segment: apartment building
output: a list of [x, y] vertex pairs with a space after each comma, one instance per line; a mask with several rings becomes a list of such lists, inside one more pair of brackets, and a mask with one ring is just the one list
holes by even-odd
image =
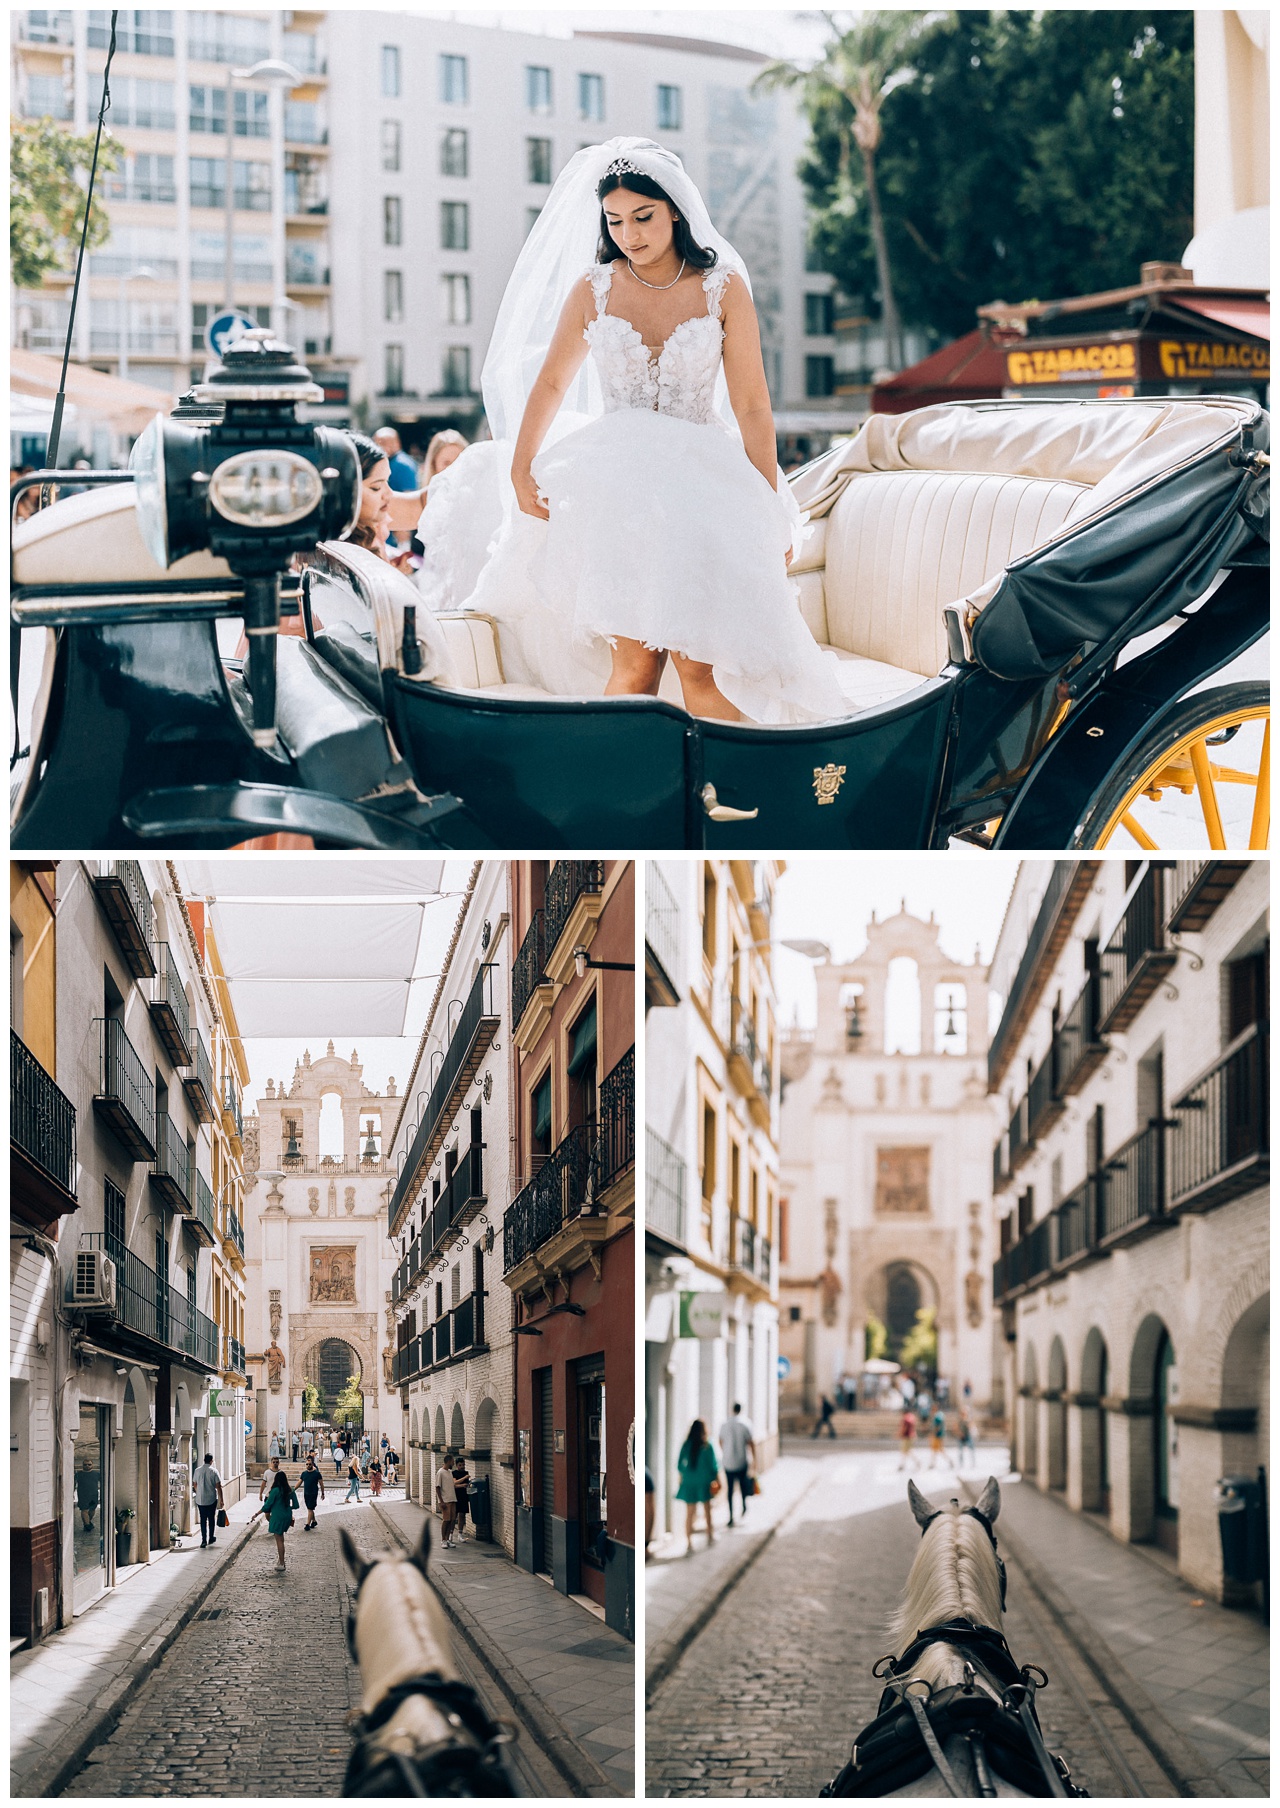
[[993, 1150], [993, 1185], [1003, 1214], [993, 1296], [1002, 1320], [1016, 1462], [1025, 1478], [1106, 1523], [1117, 1539], [1160, 1546], [1195, 1590], [1228, 1602], [1254, 1602], [1261, 1586], [1224, 1579], [1215, 1487], [1219, 1477], [1266, 1472], [1269, 1444], [1268, 868], [1264, 861], [1105, 861], [1027, 863], [1020, 870], [991, 970], [1004, 1007], [989, 1053], [989, 1083], [1006, 1125]]
[[509, 864], [491, 860], [474, 866], [389, 1143], [396, 1178], [386, 1211], [394, 1269], [390, 1293], [394, 1328], [393, 1381], [399, 1392], [402, 1469], [408, 1497], [433, 1510], [438, 1466], [461, 1457], [469, 1468], [475, 1534], [515, 1554], [513, 1429], [514, 1375], [511, 1296], [502, 1283], [501, 1219], [510, 1196], [511, 1108], [510, 972], [513, 957]]
[[736, 1401], [752, 1424], [760, 1469], [777, 1456], [778, 1286], [778, 1041], [771, 959], [774, 888], [784, 867], [778, 861], [648, 862], [646, 883], [646, 1176], [645, 1252], [646, 1460], [654, 1480], [656, 1531], [672, 1531], [678, 1453], [693, 1419], [702, 1418], [713, 1438]]
[[514, 1395], [516, 1559], [632, 1640], [635, 1636], [634, 1162], [635, 1158], [635, 871], [631, 861], [517, 862], [512, 880], [513, 1173], [502, 1228], [502, 1277], [511, 1297], [515, 1360]]

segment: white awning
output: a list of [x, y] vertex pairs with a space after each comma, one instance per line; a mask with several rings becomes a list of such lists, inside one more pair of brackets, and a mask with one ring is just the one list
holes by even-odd
[[204, 902], [243, 1039], [400, 1037], [406, 1034], [412, 986], [437, 978], [469, 871], [468, 862], [322, 859], [286, 855], [274, 857], [179, 861], [177, 866], [186, 896]]

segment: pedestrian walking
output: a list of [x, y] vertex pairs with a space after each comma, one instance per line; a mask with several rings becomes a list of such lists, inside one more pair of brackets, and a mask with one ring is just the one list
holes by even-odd
[[381, 1463], [376, 1460], [370, 1463], [368, 1473], [372, 1496], [376, 1498], [380, 1496], [382, 1490], [383, 1472]]
[[908, 1406], [902, 1414], [899, 1431], [901, 1456], [899, 1466], [900, 1471], [905, 1468], [913, 1468], [915, 1463], [915, 1442], [917, 1422], [915, 1412]]
[[441, 1519], [442, 1546], [445, 1550], [451, 1548], [456, 1517], [456, 1491], [452, 1473], [448, 1464], [444, 1462], [437, 1468], [435, 1480], [435, 1496]]
[[383, 1461], [385, 1462], [387, 1454], [389, 1450], [389, 1440], [387, 1434], [383, 1433], [380, 1442], [380, 1449]]
[[270, 1459], [268, 1468], [264, 1473], [260, 1487], [259, 1500], [262, 1501], [280, 1470], [280, 1459], [278, 1454], [273, 1454]]
[[753, 1428], [750, 1421], [743, 1416], [740, 1403], [734, 1402], [732, 1416], [726, 1419], [720, 1428], [719, 1439], [723, 1462], [729, 1512], [729, 1526], [734, 1526], [734, 1488], [738, 1489], [741, 1511], [744, 1518], [747, 1508], [749, 1467], [754, 1468], [756, 1461]]
[[272, 1433], [269, 1444], [269, 1457], [273, 1459], [278, 1459], [281, 1454], [281, 1447], [277, 1434]]
[[459, 1543], [464, 1539], [468, 1515], [470, 1478], [464, 1459], [459, 1455], [453, 1466], [453, 1475], [457, 1507], [456, 1536]]
[[931, 1453], [929, 1466], [932, 1470], [941, 1458], [945, 1460], [944, 1443], [946, 1424], [944, 1410], [940, 1406], [935, 1409], [932, 1420], [931, 1437]]
[[324, 1499], [324, 1488], [322, 1475], [312, 1456], [308, 1453], [300, 1480], [308, 1517], [303, 1529], [308, 1530], [315, 1529], [318, 1524], [315, 1511], [318, 1499]]
[[197, 1470], [193, 1484], [200, 1524], [202, 1548], [216, 1543], [216, 1512], [224, 1507], [223, 1485], [222, 1479], [214, 1466], [212, 1454], [207, 1452], [202, 1464]]
[[709, 1546], [714, 1540], [710, 1502], [721, 1490], [720, 1465], [714, 1445], [709, 1440], [704, 1422], [696, 1418], [679, 1453], [677, 1467], [681, 1478], [676, 1497], [686, 1503], [686, 1555], [692, 1555], [692, 1543], [698, 1505], [703, 1505]]
[[389, 1448], [386, 1454], [385, 1464], [388, 1486], [396, 1486], [399, 1462], [397, 1452]]
[[343, 1453], [340, 1445], [335, 1438], [331, 1445], [331, 1456], [334, 1464], [335, 1480], [340, 1476]]
[[348, 1491], [345, 1498], [348, 1502], [353, 1498], [359, 1503], [360, 1497], [361, 1472], [357, 1453], [353, 1455], [348, 1468]]
[[821, 1398], [821, 1411], [820, 1418], [814, 1427], [810, 1437], [816, 1439], [824, 1429], [831, 1440], [836, 1438], [833, 1423], [835, 1406], [824, 1394]]
[[268, 1530], [275, 1539], [277, 1550], [276, 1573], [284, 1573], [285, 1567], [284, 1534], [293, 1526], [293, 1515], [299, 1505], [297, 1497], [285, 1473], [278, 1470], [274, 1475], [262, 1511], [265, 1516]]
[[967, 1403], [961, 1407], [959, 1418], [959, 1438], [958, 1467], [963, 1465], [967, 1453], [969, 1467], [976, 1467], [976, 1453], [973, 1432], [973, 1421], [971, 1411]]
[[299, 1461], [300, 1443], [299, 1434], [295, 1431], [292, 1435], [292, 1458], [295, 1463]]

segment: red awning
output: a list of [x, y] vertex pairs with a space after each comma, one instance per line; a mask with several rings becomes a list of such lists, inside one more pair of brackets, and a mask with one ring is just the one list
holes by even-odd
[[872, 388], [871, 409], [878, 413], [899, 413], [947, 401], [1001, 397], [1006, 382], [1004, 346], [993, 343], [987, 331], [975, 330]]
[[1185, 290], [1165, 296], [1166, 303], [1180, 310], [1192, 311], [1213, 320], [1243, 334], [1270, 341], [1270, 305], [1268, 299], [1258, 298], [1199, 297]]

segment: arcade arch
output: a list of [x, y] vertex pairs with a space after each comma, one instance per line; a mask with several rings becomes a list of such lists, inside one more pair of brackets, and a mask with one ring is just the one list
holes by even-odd
[[1038, 1435], [1039, 1401], [1038, 1366], [1034, 1344], [1028, 1343], [1026, 1348], [1022, 1390], [1022, 1448], [1018, 1456], [1019, 1469], [1027, 1479], [1037, 1480], [1039, 1471], [1039, 1439]]
[[1046, 1394], [1047, 1483], [1051, 1490], [1065, 1490], [1067, 1481], [1067, 1407], [1066, 1403], [1067, 1371], [1065, 1348], [1061, 1337], [1055, 1336], [1049, 1349]]
[[1087, 1333], [1081, 1357], [1079, 1401], [1081, 1506], [1084, 1511], [1110, 1514], [1110, 1467], [1108, 1443], [1108, 1416], [1104, 1402], [1109, 1390], [1109, 1361], [1107, 1345], [1096, 1325]]
[[1177, 1355], [1169, 1330], [1161, 1317], [1148, 1313], [1137, 1329], [1130, 1359], [1130, 1539], [1135, 1542], [1155, 1542], [1176, 1556], [1179, 1496], [1178, 1429], [1172, 1413], [1178, 1401]]

